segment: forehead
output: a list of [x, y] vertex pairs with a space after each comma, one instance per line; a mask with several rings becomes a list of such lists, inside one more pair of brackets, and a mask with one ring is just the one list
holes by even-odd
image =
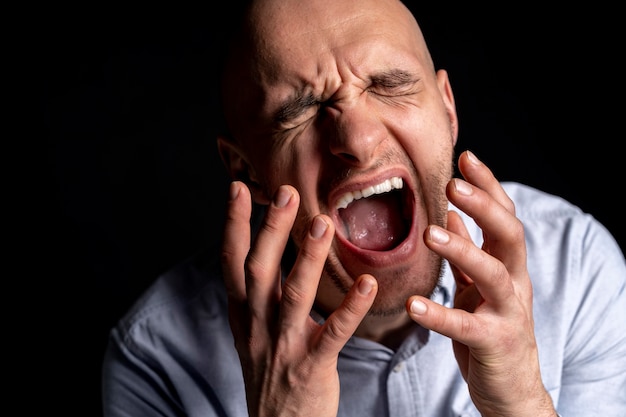
[[272, 73], [292, 69], [331, 56], [356, 60], [359, 64], [365, 57], [357, 54], [368, 54], [367, 48], [374, 48], [368, 53], [380, 55], [384, 60], [383, 49], [388, 48], [417, 52], [424, 47], [419, 29], [411, 14], [399, 0], [314, 0], [310, 1], [290, 0], [267, 0], [257, 2], [250, 14], [250, 37], [253, 54], [257, 59], [255, 68], [266, 72], [261, 74], [271, 79]]
[[224, 85], [226, 89], [227, 112], [237, 113], [239, 120], [243, 117], [250, 121], [271, 113], [279, 102], [294, 94], [306, 91], [321, 97], [331, 95], [340, 84], [348, 82], [363, 82], [376, 73], [397, 69], [428, 72], [432, 64], [420, 30], [413, 16], [399, 0], [257, 0], [251, 9], [247, 21], [247, 29], [231, 62]]

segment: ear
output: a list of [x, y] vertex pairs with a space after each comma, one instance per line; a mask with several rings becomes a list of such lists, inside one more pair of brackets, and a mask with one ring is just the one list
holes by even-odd
[[458, 136], [458, 118], [456, 110], [455, 101], [447, 71], [441, 69], [437, 71], [437, 83], [444, 102], [451, 126], [453, 138], [453, 146], [456, 144]]
[[269, 204], [271, 200], [267, 195], [264, 190], [253, 167], [247, 160], [244, 153], [239, 149], [238, 145], [228, 138], [223, 136], [217, 136], [217, 143], [218, 151], [228, 173], [233, 180], [239, 180], [245, 183], [250, 190], [254, 202], [260, 204], [265, 205]]

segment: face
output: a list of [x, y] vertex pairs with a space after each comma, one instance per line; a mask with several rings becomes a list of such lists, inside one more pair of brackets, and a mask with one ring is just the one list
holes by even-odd
[[445, 196], [445, 186], [453, 172], [452, 160], [457, 133], [457, 121], [454, 102], [446, 72], [435, 71], [419, 28], [409, 11], [398, 0], [323, 0], [303, 2], [296, 0], [258, 1], [251, 13], [249, 32], [227, 65], [224, 83], [224, 108], [231, 135], [218, 141], [224, 161], [233, 176], [247, 181], [257, 202], [266, 204], [280, 184], [292, 184], [300, 191], [301, 205], [292, 234], [296, 246], [308, 229], [310, 218], [319, 213], [325, 213], [335, 220], [336, 234], [318, 292], [317, 304], [330, 312], [340, 303], [346, 291], [361, 273], [371, 273], [379, 282], [379, 291], [372, 313], [382, 315], [403, 312], [405, 299], [412, 294], [430, 295], [439, 279], [441, 261], [423, 244], [422, 235], [429, 222], [444, 225], [448, 203]]

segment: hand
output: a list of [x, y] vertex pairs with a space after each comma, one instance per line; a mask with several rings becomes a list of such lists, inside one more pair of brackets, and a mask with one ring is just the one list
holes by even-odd
[[330, 315], [322, 326], [309, 317], [323, 268], [334, 233], [333, 223], [326, 215], [318, 215], [312, 220], [310, 229], [302, 244], [294, 266], [282, 286], [280, 263], [299, 205], [299, 195], [292, 186], [281, 186], [268, 210], [255, 242], [251, 245], [250, 219], [251, 213], [250, 191], [240, 181], [231, 184], [221, 257], [229, 305], [229, 320], [242, 366], [247, 395], [248, 408], [250, 416], [336, 416], [339, 402], [339, 379], [337, 369], [338, 354], [370, 308], [377, 292], [377, 281], [369, 274], [359, 277], [339, 308]]
[[474, 245], [458, 213], [451, 211], [448, 215], [447, 230], [431, 224], [423, 236], [428, 247], [449, 261], [457, 286], [453, 309], [446, 308], [423, 297], [413, 296], [407, 302], [407, 309], [413, 320], [425, 327], [451, 338], [456, 358], [462, 374], [468, 384], [472, 400], [484, 416], [499, 415], [531, 416], [556, 415], [550, 397], [543, 385], [540, 373], [532, 310], [532, 288], [526, 262], [525, 234], [522, 223], [515, 217], [515, 207], [489, 169], [471, 153], [465, 152], [459, 157], [459, 168], [466, 181], [454, 179], [448, 184], [447, 194], [450, 201], [474, 219], [483, 231], [484, 243], [480, 249]]

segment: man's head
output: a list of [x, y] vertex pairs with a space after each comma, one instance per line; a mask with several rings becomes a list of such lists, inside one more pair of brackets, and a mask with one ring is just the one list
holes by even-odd
[[248, 183], [256, 203], [266, 204], [280, 184], [292, 184], [301, 195], [301, 205], [292, 234], [296, 246], [307, 229], [311, 217], [321, 212], [335, 219], [336, 233], [318, 295], [318, 305], [331, 312], [339, 302], [358, 274], [371, 273], [379, 280], [379, 292], [372, 312], [388, 314], [404, 311], [404, 301], [411, 294], [429, 294], [435, 287], [440, 271], [440, 259], [424, 246], [421, 234], [429, 223], [444, 224], [448, 205], [444, 188], [453, 173], [452, 161], [458, 128], [454, 100], [446, 71], [436, 72], [421, 32], [413, 16], [399, 0], [259, 0], [252, 2], [225, 66], [222, 82], [223, 107], [228, 133], [217, 138], [220, 152], [231, 176]]

